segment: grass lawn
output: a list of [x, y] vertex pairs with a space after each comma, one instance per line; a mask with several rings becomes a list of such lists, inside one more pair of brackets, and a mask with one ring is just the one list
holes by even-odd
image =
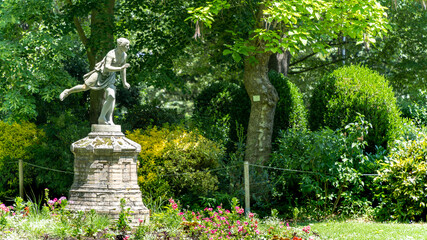
[[362, 239], [375, 240], [397, 240], [404, 239], [427, 240], [427, 224], [423, 223], [411, 224], [387, 223], [364, 222], [360, 221], [351, 221], [341, 222], [335, 221], [337, 222], [323, 222], [310, 224], [313, 231], [318, 233], [321, 237], [321, 239], [348, 240], [358, 240]]

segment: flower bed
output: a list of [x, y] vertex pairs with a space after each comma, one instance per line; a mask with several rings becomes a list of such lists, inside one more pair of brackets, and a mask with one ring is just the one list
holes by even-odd
[[150, 223], [146, 224], [141, 219], [139, 227], [130, 230], [128, 225], [129, 209], [122, 208], [122, 213], [117, 221], [111, 221], [106, 217], [97, 215], [94, 211], [73, 213], [66, 210], [67, 198], [51, 199], [46, 197], [44, 205], [25, 202], [20, 198], [16, 198], [14, 206], [8, 206], [0, 203], [0, 238], [13, 239], [134, 239], [196, 239], [205, 240], [228, 239], [266, 239], [289, 240], [314, 240], [320, 238], [312, 232], [310, 226], [299, 228], [293, 227], [274, 217], [259, 219], [256, 214], [250, 213], [246, 216], [243, 208], [239, 207], [237, 199], [233, 199], [232, 210], [224, 209], [221, 205], [214, 208], [208, 207], [200, 211], [187, 210], [181, 211], [178, 203], [171, 199], [163, 211], [152, 215]]

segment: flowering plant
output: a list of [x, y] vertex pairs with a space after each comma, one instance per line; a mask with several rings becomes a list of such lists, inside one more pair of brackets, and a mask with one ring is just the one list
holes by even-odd
[[49, 189], [46, 188], [45, 191], [45, 200], [47, 204], [47, 207], [45, 204], [44, 209], [45, 212], [50, 212], [48, 211], [49, 209], [52, 214], [52, 215], [56, 215], [58, 212], [62, 214], [63, 212], [64, 214], [65, 209], [68, 204], [68, 202], [67, 198], [63, 196], [58, 199], [57, 198], [51, 199], [49, 197]]
[[301, 229], [289, 227], [289, 224], [285, 227], [283, 222], [273, 224], [269, 224], [269, 228], [261, 229], [259, 225], [260, 221], [253, 212], [245, 216], [244, 209], [238, 206], [238, 200], [234, 198], [232, 201], [232, 210], [224, 209], [221, 205], [215, 208], [207, 207], [202, 211], [195, 212], [190, 210], [186, 211], [180, 211], [177, 203], [172, 199], [169, 200], [169, 207], [167, 207], [169, 214], [175, 214], [180, 222], [180, 225], [184, 235], [190, 236], [205, 240], [224, 239], [263, 239], [314, 240], [315, 236], [311, 232], [310, 225]]

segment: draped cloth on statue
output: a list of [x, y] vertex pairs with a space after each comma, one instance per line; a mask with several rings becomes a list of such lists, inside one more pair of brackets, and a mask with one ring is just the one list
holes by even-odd
[[115, 72], [109, 72], [109, 71], [105, 69], [105, 65], [106, 57], [104, 57], [104, 59], [96, 64], [94, 70], [91, 71], [83, 76], [84, 81], [87, 86], [91, 89], [95, 90], [99, 90], [104, 89], [111, 85], [114, 85], [115, 81], [116, 81], [115, 76]]

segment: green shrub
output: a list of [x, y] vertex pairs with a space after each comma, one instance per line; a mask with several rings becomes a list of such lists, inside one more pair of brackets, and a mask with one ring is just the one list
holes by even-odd
[[427, 178], [427, 137], [425, 133], [420, 132], [416, 138], [412, 140], [406, 140], [404, 139], [396, 141], [389, 156], [379, 171], [379, 176], [375, 179], [377, 194], [376, 196], [380, 203], [376, 210], [376, 217], [380, 220], [398, 220], [402, 221], [413, 220], [425, 220], [427, 215], [427, 190], [426, 186]]
[[224, 152], [223, 148], [214, 142], [207, 139], [194, 131], [188, 131], [180, 127], [170, 127], [166, 126], [162, 128], [152, 127], [145, 130], [138, 129], [132, 132], [127, 132], [127, 137], [141, 145], [142, 149], [139, 155], [138, 182], [144, 197], [157, 199], [161, 198], [165, 199], [170, 196], [179, 194], [181, 199], [187, 196], [202, 196], [217, 189], [218, 178], [206, 170], [218, 167], [218, 161], [223, 158]]
[[222, 141], [227, 144], [227, 149], [234, 144], [232, 142], [238, 141], [236, 127], [243, 126], [246, 128], [248, 124], [250, 109], [250, 100], [243, 86], [238, 84], [222, 81], [224, 82], [216, 82], [211, 84], [200, 93], [195, 100], [193, 120], [196, 124], [196, 127], [202, 131], [203, 135], [215, 141]]
[[182, 113], [180, 115], [176, 109], [170, 109], [162, 107], [156, 104], [156, 102], [153, 102], [145, 104], [136, 104], [131, 106], [127, 109], [127, 113], [120, 116], [117, 123], [122, 125], [123, 130], [129, 130], [141, 128], [146, 128], [150, 126], [161, 126], [167, 123], [170, 124], [177, 124], [184, 118]]
[[[28, 161], [33, 159], [34, 155], [32, 150], [40, 143], [44, 133], [38, 129], [35, 124], [26, 122], [20, 124], [16, 123], [10, 124], [0, 121], [0, 195], [0, 199], [12, 198], [18, 194], [18, 160]], [[31, 183], [33, 174], [27, 168], [24, 175], [25, 176], [24, 183], [27, 184]]]
[[51, 189], [51, 195], [66, 196], [69, 194], [69, 190], [73, 182], [74, 156], [70, 149], [72, 143], [87, 136], [90, 131], [90, 124], [78, 118], [70, 111], [66, 111], [56, 116], [50, 116], [48, 119], [48, 123], [39, 126], [45, 133], [41, 140], [40, 144], [33, 150], [34, 156], [32, 163], [42, 167], [68, 172], [68, 173], [53, 171], [40, 168], [34, 168], [35, 182], [34, 188], [41, 190], [47, 188]]
[[367, 121], [371, 123], [373, 127], [370, 131], [366, 139], [368, 143], [367, 151], [374, 151], [376, 145], [380, 145], [386, 147], [388, 142], [392, 141], [399, 135], [400, 115], [392, 89], [384, 78], [377, 73], [365, 67], [352, 65], [340, 68], [323, 78], [314, 90], [310, 103], [309, 122], [311, 130], [315, 130], [326, 126], [332, 129], [342, 128], [349, 123], [354, 122], [358, 113], [364, 115]]
[[284, 171], [272, 170], [270, 174], [273, 196], [270, 202], [280, 207], [272, 206], [283, 212], [291, 212], [294, 207], [302, 207], [312, 213], [312, 217], [319, 217], [339, 212], [348, 215], [358, 214], [354, 211], [363, 211], [370, 203], [366, 196], [364, 186], [366, 179], [362, 179], [360, 173], [372, 173], [375, 169], [375, 164], [368, 162], [372, 159], [367, 158], [363, 153], [366, 142], [362, 139], [368, 132], [370, 125], [360, 115], [356, 122], [348, 124], [345, 128], [334, 131], [328, 128], [317, 131], [312, 131], [305, 129], [289, 129], [277, 140], [278, 148], [273, 154], [269, 165], [276, 168], [289, 169], [297, 171]]
[[426, 105], [427, 101], [427, 91], [423, 91], [419, 90], [421, 91], [411, 94], [409, 98], [400, 98], [398, 102], [400, 108], [402, 112], [402, 116], [405, 117], [412, 119], [418, 126], [427, 125], [427, 109]]
[[296, 85], [292, 83], [289, 79], [282, 74], [275, 71], [270, 71], [268, 75], [271, 83], [273, 84], [277, 91], [279, 96], [279, 100], [276, 107], [275, 117], [274, 121], [273, 140], [278, 136], [280, 130], [285, 130], [291, 128], [307, 128], [307, 112], [304, 104], [303, 97]]

